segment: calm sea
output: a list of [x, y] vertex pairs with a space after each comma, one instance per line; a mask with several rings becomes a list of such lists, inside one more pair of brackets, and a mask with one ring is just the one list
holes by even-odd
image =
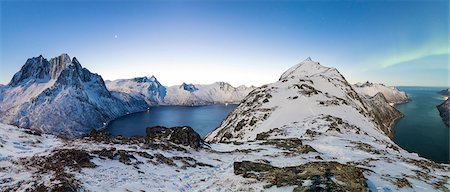
[[405, 104], [401, 104], [396, 106], [405, 116], [395, 125], [394, 129], [395, 133], [394, 138], [394, 142], [409, 152], [415, 152], [421, 156], [435, 161], [441, 163], [449, 163], [449, 128], [445, 126], [440, 116], [436, 106], [443, 102], [443, 96], [436, 93], [439, 91], [445, 89], [445, 87], [399, 87], [400, 90], [405, 91], [412, 100]]
[[237, 105], [211, 105], [207, 106], [198, 106], [194, 107], [190, 106], [163, 106], [153, 107], [148, 111], [129, 114], [112, 121], [106, 126], [106, 130], [110, 132], [114, 135], [132, 136], [145, 135], [146, 133], [146, 128], [150, 126], [155, 126], [159, 125], [168, 127], [181, 126], [185, 125], [190, 126], [203, 137], [208, 133], [218, 127], [222, 121], [226, 118], [229, 113], [237, 107]]

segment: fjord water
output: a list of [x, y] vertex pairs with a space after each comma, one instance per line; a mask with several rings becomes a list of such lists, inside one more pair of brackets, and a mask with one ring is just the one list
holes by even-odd
[[440, 163], [449, 163], [449, 128], [445, 126], [440, 116], [436, 106], [443, 102], [443, 96], [438, 94], [437, 92], [446, 88], [443, 87], [399, 87], [400, 91], [405, 91], [411, 99], [411, 101], [405, 104], [396, 105], [396, 108], [402, 112], [405, 116], [395, 125], [394, 129], [395, 133], [394, 138], [394, 142], [409, 152], [414, 152], [424, 157]]
[[218, 127], [231, 111], [237, 107], [237, 105], [211, 105], [207, 106], [163, 106], [153, 107], [148, 111], [129, 114], [121, 117], [110, 122], [106, 127], [106, 131], [108, 131], [113, 135], [121, 135], [126, 137], [133, 136], [142, 136], [146, 135], [146, 128], [150, 126], [156, 126], [158, 125], [167, 127], [182, 126], [186, 125], [192, 127], [202, 138], [211, 131]]

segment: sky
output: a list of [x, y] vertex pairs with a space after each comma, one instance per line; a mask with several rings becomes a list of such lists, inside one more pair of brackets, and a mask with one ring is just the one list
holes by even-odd
[[336, 68], [352, 83], [369, 81], [400, 86], [449, 86], [449, 0], [411, 1], [238, 1], [234, 0], [220, 1], [174, 1], [109, 1], [105, 0], [89, 1], [20, 1], [0, 0], [0, 84], [7, 84], [28, 58], [42, 55], [49, 59], [65, 53], [77, 58], [84, 67], [108, 80], [121, 79], [153, 75], [164, 85], [175, 85], [183, 82], [205, 84], [220, 81], [228, 82], [235, 86], [242, 85], [261, 85], [277, 81], [279, 77], [285, 70], [309, 57], [323, 65]]

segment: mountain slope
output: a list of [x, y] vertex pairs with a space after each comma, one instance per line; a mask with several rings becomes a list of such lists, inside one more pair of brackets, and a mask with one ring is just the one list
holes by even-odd
[[130, 79], [123, 79], [112, 81], [106, 81], [107, 88], [115, 94], [125, 93], [136, 99], [145, 101], [149, 106], [161, 104], [166, 96], [166, 88], [153, 76], [149, 78], [145, 77], [141, 77]]
[[102, 127], [107, 122], [128, 112], [144, 110], [146, 106], [131, 105], [138, 102], [124, 103], [112, 96], [106, 88], [101, 76], [97, 75], [82, 67], [76, 58], [71, 59], [67, 54], [63, 54], [55, 58], [53, 58], [49, 61], [41, 56], [28, 59], [20, 71], [16, 73], [9, 84], [4, 88], [0, 102], [0, 121], [6, 123], [28, 128], [39, 129], [45, 132], [70, 136], [77, 136], [87, 132], [93, 129]]
[[[422, 163], [430, 162], [398, 147], [387, 135], [390, 131], [383, 129], [397, 118], [397, 111], [389, 105], [384, 97], [380, 94], [369, 97], [357, 94], [352, 87], [336, 69], [322, 66], [309, 58], [286, 71], [277, 82], [260, 87], [251, 92], [244, 100], [223, 122], [221, 126], [206, 136], [205, 141], [212, 143], [223, 144], [228, 143], [238, 145], [255, 146], [240, 150], [258, 151], [257, 143], [272, 143], [278, 149], [286, 148], [287, 144], [294, 148], [284, 156], [295, 156], [297, 163], [306, 163], [300, 159], [311, 158], [312, 154], [316, 155], [314, 162], [324, 162], [336, 161], [343, 164], [350, 165], [365, 169], [364, 175], [367, 180], [367, 185], [374, 190], [412, 190], [421, 191], [425, 188], [432, 189], [434, 184], [420, 175], [426, 173], [428, 178], [441, 179], [449, 186], [448, 178], [449, 174], [445, 169], [430, 169]], [[263, 174], [261, 180], [266, 176], [260, 171], [274, 165], [270, 160], [262, 164], [263, 160], [256, 161], [248, 158], [248, 171], [258, 174]], [[284, 165], [277, 165], [279, 169], [288, 170], [293, 169]], [[272, 153], [270, 157], [286, 158], [281, 154]], [[393, 187], [389, 183], [397, 185]]]
[[406, 93], [402, 91], [399, 91], [396, 87], [388, 86], [381, 84], [367, 82], [365, 83], [360, 83], [353, 85], [354, 90], [360, 94], [363, 95], [367, 95], [371, 97], [375, 96], [378, 93], [382, 93], [388, 102], [392, 104], [396, 104], [405, 103], [409, 101], [409, 99]]

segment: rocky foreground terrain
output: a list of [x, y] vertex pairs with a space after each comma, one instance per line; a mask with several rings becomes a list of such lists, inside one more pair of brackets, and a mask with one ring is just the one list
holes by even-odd
[[[450, 187], [450, 166], [446, 164], [438, 164], [402, 149], [390, 140], [388, 133], [383, 127], [391, 123], [398, 114], [376, 114], [391, 109], [385, 98], [379, 95], [370, 100], [359, 95], [336, 69], [325, 67], [314, 61], [308, 59], [285, 72], [277, 82], [260, 87], [250, 93], [216, 130], [209, 134], [204, 141], [190, 127], [178, 127], [170, 129], [159, 127], [147, 128], [147, 136], [126, 138], [120, 137], [111, 137], [107, 133], [94, 131], [82, 138], [74, 139], [64, 139], [9, 125], [0, 124], [0, 188], [5, 191], [198, 191], [401, 191], [448, 191]], [[389, 119], [381, 118], [384, 116], [393, 116]], [[371, 106], [376, 106], [382, 110], [376, 110]]]

